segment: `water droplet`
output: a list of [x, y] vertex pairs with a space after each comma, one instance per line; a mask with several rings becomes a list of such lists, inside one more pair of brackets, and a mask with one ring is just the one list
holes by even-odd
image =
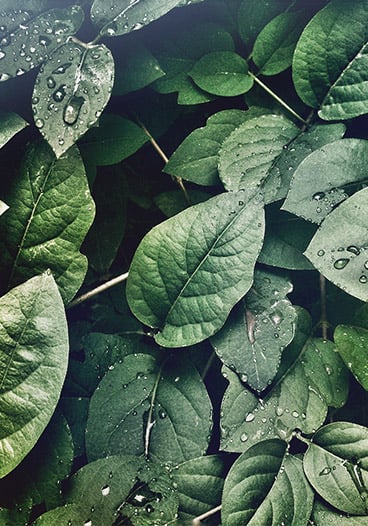
[[325, 255], [325, 251], [323, 250], [319, 250], [317, 253], [318, 256], [321, 257]]
[[360, 249], [357, 247], [353, 245], [351, 245], [347, 247], [347, 251], [348, 251], [356, 255], [359, 255], [360, 253]]
[[345, 268], [349, 262], [349, 259], [345, 258], [343, 258], [336, 260], [334, 263], [334, 268], [338, 270], [341, 270]]
[[366, 275], [361, 275], [359, 279], [360, 283], [365, 284], [368, 282], [368, 279]]
[[1, 73], [0, 76], [0, 82], [6, 81], [11, 78], [9, 74], [5, 73]]
[[248, 413], [245, 419], [246, 422], [250, 422], [254, 420], [255, 416], [253, 413]]
[[55, 102], [62, 102], [66, 94], [66, 90], [65, 92], [66, 86], [64, 85], [62, 85], [58, 87], [58, 88], [52, 95], [53, 98]]
[[327, 475], [331, 473], [331, 469], [332, 468], [326, 467], [321, 471], [319, 472], [319, 476], [322, 476]]
[[248, 436], [244, 433], [242, 435], [241, 433], [240, 439], [242, 443], [243, 441], [243, 443], [247, 441], [248, 440]]
[[60, 146], [64, 145], [64, 141], [65, 142], [63, 138], [61, 137], [58, 139], [58, 143]]
[[105, 28], [104, 33], [108, 35], [109, 36], [114, 36], [116, 33], [118, 29], [118, 27], [116, 23], [114, 22], [112, 22]]
[[56, 68], [51, 72], [54, 74], [64, 74], [71, 65], [71, 63], [69, 62], [62, 64]]
[[158, 415], [160, 419], [165, 419], [167, 415], [166, 414], [161, 408], [158, 412]]
[[248, 376], [246, 374], [242, 374], [240, 377], [241, 382], [246, 383], [247, 383], [248, 379]]
[[0, 60], [4, 58], [6, 55], [3, 51], [0, 50]]
[[44, 125], [44, 121], [41, 119], [39, 118], [35, 120], [35, 124], [37, 128], [41, 129]]
[[91, 520], [87, 520], [84, 524], [84, 526], [92, 526], [92, 521]]
[[40, 45], [44, 46], [48, 46], [51, 42], [51, 41], [48, 37], [43, 35], [44, 36], [40, 36], [38, 40]]
[[298, 418], [299, 417], [299, 413], [296, 411], [294, 411], [293, 410], [292, 415], [294, 418]]
[[32, 100], [32, 104], [34, 105], [38, 104], [39, 100], [39, 97], [33, 97]]
[[147, 504], [145, 507], [145, 511], [148, 513], [153, 513], [155, 511], [153, 506], [151, 504]]
[[24, 74], [26, 71], [26, 70], [22, 68], [18, 68], [16, 71], [16, 76], [20, 76]]
[[317, 201], [318, 201], [322, 200], [325, 196], [325, 193], [323, 192], [318, 192], [314, 194], [312, 198]]
[[284, 412], [284, 410], [282, 408], [278, 406], [276, 409], [276, 415], [278, 416], [282, 416]]
[[102, 487], [101, 491], [103, 496], [105, 496], [109, 495], [110, 491], [110, 486], [106, 485], [107, 486]]
[[11, 41], [10, 37], [5, 37], [0, 40], [0, 45], [1, 47], [5, 47], [10, 45]]
[[46, 80], [47, 87], [51, 89], [55, 87], [56, 83], [53, 77], [49, 76]]

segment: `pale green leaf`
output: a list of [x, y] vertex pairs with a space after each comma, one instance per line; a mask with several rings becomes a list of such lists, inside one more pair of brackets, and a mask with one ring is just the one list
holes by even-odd
[[316, 501], [313, 508], [313, 512], [312, 517], [314, 526], [366, 526], [367, 520], [367, 516], [362, 516], [344, 515], [340, 512], [331, 510], [330, 508], [324, 505], [320, 502]]
[[356, 193], [339, 205], [337, 209], [330, 213], [325, 219], [317, 231], [305, 252], [306, 256], [321, 273], [328, 279], [348, 293], [364, 301], [368, 301], [368, 259], [364, 249], [368, 243], [368, 234], [367, 230], [368, 218], [367, 198], [368, 194], [368, 187]]
[[334, 338], [338, 351], [344, 362], [361, 385], [368, 391], [368, 330], [360, 327], [353, 327], [344, 325], [340, 325], [336, 327], [334, 334]]
[[58, 47], [50, 56], [47, 62], [42, 66], [35, 83], [32, 102], [35, 124], [43, 136], [51, 146], [57, 158], [65, 152], [90, 128], [97, 122], [110, 97], [114, 78], [114, 61], [110, 51], [104, 44], [92, 45], [84, 45], [70, 41]]
[[0, 301], [1, 321], [0, 333], [1, 343], [0, 366], [0, 477], [4, 477], [18, 465], [34, 446], [48, 423], [55, 409], [65, 377], [68, 357], [68, 338], [66, 320], [62, 301], [55, 282], [49, 272], [35, 277], [8, 292]]
[[[2, 21], [7, 29], [2, 35], [0, 42], [0, 81], [4, 81], [16, 76], [20, 76], [47, 60], [50, 54], [69, 36], [77, 32], [83, 22], [84, 14], [81, 6], [75, 5], [63, 9], [55, 8], [34, 16], [27, 10], [19, 10], [18, 14], [19, 20], [15, 29], [5, 25], [5, 19], [1, 16]], [[9, 19], [14, 18], [13, 14], [9, 12]]]
[[288, 143], [297, 136], [299, 129], [288, 119], [280, 115], [272, 114], [267, 114], [248, 120], [235, 129], [222, 144], [220, 151], [219, 168], [220, 178], [227, 190], [234, 190], [245, 189], [250, 192], [259, 186], [266, 177], [272, 165]]
[[80, 287], [84, 279], [87, 267], [87, 260], [78, 250], [93, 220], [94, 206], [89, 191], [82, 160], [76, 146], [57, 161], [45, 142], [32, 144], [28, 149], [19, 173], [12, 183], [7, 199], [10, 208], [0, 221], [0, 242], [1, 280], [4, 287], [11, 287], [48, 268], [52, 270], [65, 302], [69, 302]]
[[21, 117], [15, 113], [0, 113], [0, 149], [15, 135], [20, 131], [25, 128], [29, 124]]
[[256, 270], [252, 287], [245, 297], [233, 310], [224, 326], [211, 340], [217, 354], [224, 363], [238, 373], [243, 381], [258, 392], [264, 390], [271, 382], [276, 374], [280, 362], [282, 350], [293, 340], [296, 314], [295, 310], [285, 296], [292, 291], [292, 285], [284, 276]]
[[286, 453], [286, 444], [278, 439], [261, 441], [239, 457], [233, 465], [225, 481], [223, 496], [222, 519], [223, 526], [248, 526], [268, 525], [277, 526], [281, 525], [289, 526], [306, 524], [311, 514], [313, 503], [313, 493], [303, 472], [302, 461]]
[[366, 161], [368, 153], [368, 141], [361, 139], [341, 139], [326, 145], [311, 153], [298, 167], [293, 176], [289, 192], [282, 208], [307, 220], [318, 224], [341, 202], [349, 196], [345, 190], [346, 186], [353, 184], [358, 184], [368, 180], [366, 169]]
[[357, 0], [346, 1], [342, 0], [334, 0], [323, 9], [318, 12], [304, 30], [296, 48], [293, 61], [293, 78], [295, 87], [302, 100], [307, 104], [315, 108], [321, 108], [319, 112], [320, 117], [327, 120], [348, 119], [367, 113], [367, 95], [364, 87], [367, 80], [367, 58], [366, 49], [368, 38], [367, 26], [368, 16], [368, 7], [365, 1]]
[[[178, 463], [202, 455], [207, 450], [212, 422], [212, 409], [207, 393], [198, 373], [189, 360], [185, 362], [173, 356], [165, 360], [161, 366], [154, 356], [136, 353], [125, 357], [121, 363], [115, 363], [105, 375], [91, 399], [86, 437], [87, 458], [94, 459], [114, 454], [122, 454], [147, 455], [151, 458], [166, 462]], [[104, 420], [103, 428], [99, 423]]]
[[202, 341], [216, 332], [224, 323], [231, 309], [250, 288], [253, 278], [253, 268], [263, 242], [264, 222], [263, 204], [258, 195], [247, 202], [245, 193], [240, 191], [222, 194], [187, 209], [157, 226], [146, 235], [137, 250], [131, 265], [127, 286], [127, 298], [132, 311], [141, 322], [159, 329], [154, 339], [161, 345], [171, 347], [187, 346]]
[[367, 501], [368, 469], [368, 429], [353, 423], [341, 422], [336, 422], [323, 427], [314, 435], [313, 440], [304, 456], [303, 464], [306, 475], [315, 490], [329, 503], [342, 512], [359, 515], [368, 515]]

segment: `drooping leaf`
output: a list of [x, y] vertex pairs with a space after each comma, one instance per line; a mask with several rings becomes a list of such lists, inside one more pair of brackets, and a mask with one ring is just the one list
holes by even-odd
[[[145, 354], [133, 354], [125, 357], [121, 363], [116, 363], [105, 375], [91, 399], [86, 437], [87, 456], [90, 460], [113, 454], [123, 454], [145, 455], [163, 462], [179, 463], [202, 455], [207, 449], [212, 422], [211, 405], [207, 393], [198, 373], [189, 360], [185, 362], [173, 356], [160, 366], [156, 358]], [[98, 424], [102, 418], [105, 422], [103, 429]]]
[[303, 465], [307, 478], [316, 491], [329, 503], [337, 509], [347, 513], [358, 515], [368, 515], [367, 491], [368, 483], [368, 459], [367, 455], [368, 439], [368, 429], [353, 423], [341, 422], [336, 422], [323, 427], [314, 435], [313, 440], [304, 456]]
[[[82, 8], [78, 4], [64, 8], [57, 8], [32, 16], [31, 12], [22, 9], [18, 14], [19, 20], [16, 28], [3, 25], [7, 29], [1, 33], [0, 45], [0, 81], [4, 81], [16, 76], [20, 76], [44, 62], [54, 50], [70, 36], [77, 32], [83, 22], [84, 16]], [[8, 14], [12, 17], [12, 13]]]
[[244, 93], [250, 90], [253, 84], [253, 79], [248, 73], [248, 66], [246, 61], [237, 53], [230, 51], [214, 51], [201, 57], [194, 65], [189, 74], [196, 84], [202, 89], [213, 95], [224, 96], [236, 96]]
[[0, 415], [1, 436], [0, 445], [0, 477], [4, 477], [18, 465], [34, 446], [48, 423], [55, 409], [66, 374], [68, 350], [68, 338], [66, 320], [62, 301], [56, 285], [49, 272], [35, 277], [14, 288], [0, 299], [1, 323], [0, 332], [1, 344], [0, 367]]
[[368, 187], [356, 193], [339, 205], [337, 209], [330, 213], [325, 219], [317, 231], [305, 252], [306, 256], [321, 273], [328, 279], [348, 293], [364, 301], [368, 301], [368, 259], [364, 249], [368, 244], [367, 235], [368, 210], [366, 205], [368, 193]]
[[286, 449], [286, 444], [280, 440], [274, 439], [261, 441], [239, 457], [233, 465], [225, 481], [223, 496], [222, 519], [222, 525], [228, 526], [268, 524], [277, 525], [282, 524], [286, 526], [306, 524], [311, 514], [313, 503], [313, 493], [303, 472], [302, 462], [297, 458], [287, 454]]
[[154, 339], [161, 345], [171, 347], [187, 346], [200, 342], [215, 333], [223, 324], [231, 309], [250, 288], [253, 278], [253, 268], [263, 242], [263, 208], [261, 199], [257, 195], [247, 202], [243, 191], [222, 194], [187, 209], [157, 226], [146, 235], [137, 250], [131, 265], [127, 286], [127, 298], [132, 311], [143, 323], [159, 329]]
[[284, 276], [256, 270], [252, 287], [245, 297], [233, 310], [224, 326], [211, 340], [217, 354], [224, 363], [239, 374], [243, 382], [245, 382], [252, 388], [259, 392], [265, 389], [271, 382], [276, 374], [283, 350], [292, 340], [294, 333], [296, 313], [290, 302], [286, 299], [286, 295], [292, 291], [292, 284]]
[[0, 113], [0, 149], [15, 135], [20, 131], [25, 128], [29, 124], [21, 117], [15, 113]]
[[112, 55], [108, 48], [103, 44], [93, 45], [85, 45], [71, 41], [56, 48], [47, 61], [41, 68], [36, 80], [33, 93], [32, 106], [36, 126], [55, 152], [57, 158], [65, 152], [98, 120], [110, 97], [114, 78], [114, 63]]
[[340, 325], [336, 327], [334, 334], [334, 339], [337, 346], [337, 349], [344, 362], [358, 381], [360, 382], [364, 389], [368, 391], [368, 330], [360, 327], [353, 327], [344, 325]]
[[231, 191], [245, 189], [249, 192], [258, 187], [266, 177], [273, 163], [286, 145], [297, 136], [299, 130], [290, 120], [280, 115], [272, 114], [267, 114], [248, 120], [234, 130], [222, 144], [220, 151], [219, 168], [220, 177], [226, 189]]
[[366, 169], [366, 160], [368, 152], [368, 141], [361, 139], [341, 139], [326, 145], [311, 153], [298, 167], [293, 176], [289, 192], [282, 208], [305, 219], [318, 224], [342, 201], [348, 197], [344, 187], [353, 184], [358, 184], [368, 180]]
[[330, 526], [365, 526], [367, 520], [367, 516], [356, 516], [347, 514], [345, 515], [326, 506], [319, 501], [315, 501], [313, 512], [312, 516], [313, 522], [316, 526], [324, 526], [328, 524]]
[[366, 46], [368, 39], [367, 25], [368, 17], [368, 8], [366, 3], [359, 0], [352, 0], [347, 3], [343, 0], [333, 0], [323, 9], [318, 12], [304, 30], [296, 48], [293, 61], [293, 78], [295, 87], [302, 100], [307, 104], [315, 108], [321, 108], [319, 112], [320, 117], [327, 120], [339, 120], [352, 118], [367, 113], [367, 98], [364, 86], [367, 80], [367, 63]]
[[45, 142], [32, 144], [28, 149], [19, 173], [13, 182], [7, 200], [10, 210], [0, 219], [0, 243], [1, 281], [3, 287], [11, 287], [48, 268], [52, 270], [65, 302], [70, 301], [81, 285], [85, 276], [87, 265], [86, 258], [79, 253], [81, 243], [93, 220], [94, 212], [94, 204], [90, 195], [82, 161], [76, 146], [57, 161]]

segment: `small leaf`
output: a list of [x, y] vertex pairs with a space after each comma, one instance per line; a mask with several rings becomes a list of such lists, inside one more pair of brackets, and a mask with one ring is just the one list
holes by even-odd
[[334, 334], [334, 339], [337, 346], [337, 349], [345, 364], [367, 392], [368, 390], [368, 330], [360, 327], [352, 327], [344, 325], [340, 325], [336, 327]]
[[84, 237], [92, 222], [94, 214], [94, 205], [90, 195], [81, 157], [76, 147], [72, 149], [60, 159], [56, 160], [52, 152], [45, 142], [32, 144], [28, 149], [19, 173], [13, 182], [7, 199], [10, 209], [0, 220], [0, 242], [1, 280], [4, 287], [10, 287], [50, 268], [54, 274], [65, 303], [70, 301], [80, 287], [84, 279], [87, 266], [86, 258], [78, 252]]
[[189, 74], [197, 85], [202, 89], [213, 95], [226, 96], [236, 96], [244, 93], [250, 90], [253, 84], [253, 78], [248, 73], [248, 67], [247, 63], [241, 56], [234, 52], [230, 51], [214, 51], [201, 57], [194, 65]]
[[127, 285], [127, 298], [132, 311], [142, 323], [159, 328], [159, 332], [155, 335], [156, 342], [164, 346], [173, 347], [188, 346], [206, 339], [217, 331], [224, 323], [231, 309], [250, 288], [253, 278], [253, 267], [263, 242], [263, 205], [258, 195], [246, 203], [244, 192], [234, 192], [219, 195], [205, 202], [189, 208], [160, 224], [147, 234], [136, 251], [130, 270]]
[[19, 14], [23, 13], [16, 28], [2, 26], [8, 29], [2, 33], [0, 41], [0, 81], [4, 81], [16, 76], [20, 76], [44, 62], [49, 56], [67, 37], [76, 33], [82, 24], [84, 17], [83, 9], [76, 4], [63, 9], [55, 8], [33, 17], [26, 11], [19, 10]]
[[60, 46], [50, 55], [49, 59], [42, 67], [35, 83], [32, 103], [36, 126], [51, 146], [58, 158], [71, 147], [87, 130], [95, 124], [109, 100], [113, 84], [114, 74], [114, 63], [112, 55], [105, 45], [84, 45], [70, 41]]
[[66, 374], [68, 351], [68, 339], [66, 319], [61, 298], [52, 276], [46, 273], [35, 277], [8, 292], [0, 301], [0, 318], [2, 322], [0, 329], [1, 348], [0, 361], [0, 415], [1, 436], [0, 459], [0, 477], [4, 477], [18, 465], [34, 446], [48, 423], [55, 409]]
[[226, 479], [223, 493], [222, 524], [226, 526], [269, 524], [299, 525], [306, 524], [311, 514], [313, 503], [313, 493], [303, 473], [302, 461], [286, 453], [286, 444], [278, 439], [261, 441], [239, 457], [233, 465]]
[[336, 422], [323, 427], [314, 435], [313, 440], [304, 456], [303, 465], [307, 478], [317, 492], [330, 504], [341, 511], [358, 515], [368, 515], [367, 499], [368, 475], [367, 449], [368, 445], [368, 429], [353, 423], [341, 422]]
[[366, 160], [368, 153], [368, 141], [361, 139], [341, 139], [326, 145], [310, 154], [297, 168], [292, 179], [290, 189], [282, 208], [307, 220], [318, 224], [341, 202], [349, 197], [344, 188], [348, 185], [361, 183], [368, 180], [366, 169]]
[[15, 113], [0, 113], [0, 149], [15, 135], [20, 131], [25, 128], [28, 124], [24, 119]]
[[327, 216], [317, 231], [305, 252], [306, 256], [321, 273], [328, 279], [348, 293], [364, 301], [368, 301], [368, 259], [364, 249], [368, 244], [367, 234], [368, 210], [366, 205], [368, 193], [368, 187], [356, 193], [338, 206], [339, 207]]

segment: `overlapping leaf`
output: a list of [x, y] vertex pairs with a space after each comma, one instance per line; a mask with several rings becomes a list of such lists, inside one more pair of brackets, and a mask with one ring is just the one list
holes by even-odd
[[147, 234], [136, 251], [130, 270], [127, 286], [127, 298], [132, 311], [143, 323], [159, 329], [154, 339], [161, 345], [171, 347], [187, 346], [201, 341], [214, 334], [224, 323], [231, 309], [249, 289], [252, 283], [254, 265], [263, 241], [264, 217], [262, 201], [258, 195], [247, 201], [245, 193], [241, 191], [222, 194], [187, 209], [157, 226]]
[[54, 412], [66, 374], [68, 350], [68, 337], [66, 320], [62, 301], [55, 282], [49, 272], [35, 277], [15, 288], [1, 298], [0, 305], [1, 322], [0, 331], [1, 346], [0, 365], [0, 477], [4, 477], [18, 465], [37, 442]]
[[334, 339], [339, 353], [346, 365], [351, 371], [355, 378], [360, 382], [364, 389], [368, 391], [368, 330], [360, 327], [353, 327], [344, 325], [340, 325], [336, 327], [334, 334]]
[[21, 117], [15, 113], [0, 113], [0, 149], [15, 135], [20, 131], [25, 128], [29, 124]]
[[356, 516], [342, 513], [334, 510], [318, 501], [316, 501], [313, 508], [313, 515], [312, 513], [313, 523], [317, 526], [324, 526], [327, 524], [330, 526], [365, 526], [367, 520], [367, 516]]
[[98, 120], [110, 97], [113, 85], [114, 75], [114, 61], [111, 53], [105, 45], [85, 45], [71, 41], [58, 47], [50, 56], [47, 62], [42, 66], [35, 83], [32, 102], [35, 124], [43, 136], [51, 146], [58, 158], [65, 152]]
[[33, 144], [29, 147], [19, 173], [13, 183], [6, 202], [11, 207], [0, 221], [0, 243], [1, 281], [3, 287], [11, 287], [48, 268], [52, 270], [65, 302], [70, 301], [82, 284], [87, 268], [86, 258], [79, 253], [81, 243], [93, 220], [94, 206], [89, 191], [82, 160], [76, 147], [72, 149], [60, 159], [56, 160], [52, 152], [45, 142]]

